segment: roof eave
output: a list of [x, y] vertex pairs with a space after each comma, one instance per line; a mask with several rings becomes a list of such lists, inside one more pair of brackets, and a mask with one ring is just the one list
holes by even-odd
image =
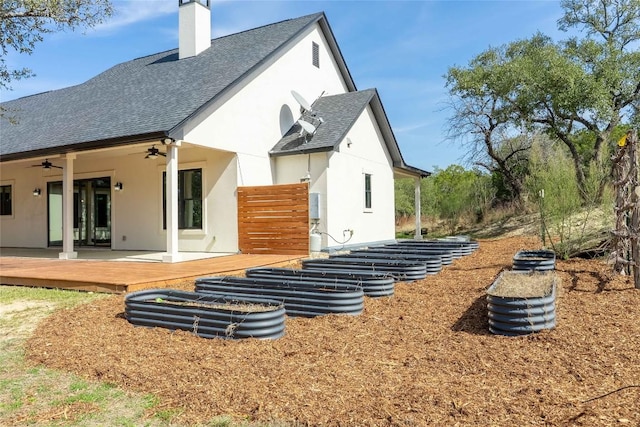
[[322, 11], [322, 16], [317, 20], [325, 36], [330, 48], [348, 88], [349, 92], [353, 92], [357, 91], [357, 88], [349, 70], [329, 24], [325, 14]]
[[403, 177], [425, 178], [431, 176], [432, 173], [415, 167], [404, 164], [400, 165], [394, 165], [394, 172]]
[[64, 155], [70, 153], [123, 146], [160, 140], [168, 135], [166, 131], [159, 131], [142, 134], [108, 139], [78, 143], [69, 145], [9, 154], [0, 156], [0, 163], [10, 161], [23, 160], [36, 157], [59, 155]]
[[337, 151], [335, 146], [330, 147], [319, 147], [304, 149], [300, 149], [284, 151], [276, 151], [278, 152], [270, 151], [269, 154], [270, 157], [281, 157], [291, 155], [310, 154], [315, 153], [326, 152]]
[[398, 144], [381, 101], [377, 89], [374, 89], [375, 93], [369, 103], [372, 109], [374, 115], [382, 133], [393, 162], [393, 167], [410, 176], [423, 178], [431, 175], [430, 172], [414, 167], [407, 165], [404, 160]]

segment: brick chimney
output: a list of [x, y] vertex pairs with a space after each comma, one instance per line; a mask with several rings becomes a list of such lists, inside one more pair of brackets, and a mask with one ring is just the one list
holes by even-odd
[[195, 56], [210, 47], [211, 43], [211, 25], [210, 0], [179, 0], [179, 59]]

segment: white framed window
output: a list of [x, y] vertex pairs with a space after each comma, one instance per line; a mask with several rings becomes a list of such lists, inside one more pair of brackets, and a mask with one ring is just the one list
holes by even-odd
[[[203, 191], [202, 187], [203, 181], [202, 167], [192, 169], [182, 169], [178, 171], [178, 226], [179, 230], [202, 230], [204, 222], [203, 198], [202, 197]], [[163, 206], [163, 229], [166, 229], [166, 172], [162, 172]]]

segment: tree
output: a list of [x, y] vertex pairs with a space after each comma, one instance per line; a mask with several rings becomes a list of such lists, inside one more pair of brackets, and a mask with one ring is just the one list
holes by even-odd
[[[559, 29], [579, 28], [586, 36], [580, 39], [574, 37], [559, 43], [542, 34], [487, 50], [471, 61], [467, 68], [450, 68], [447, 78], [454, 104], [459, 107], [472, 103], [485, 108], [467, 110], [467, 121], [493, 123], [510, 132], [525, 128], [529, 131], [543, 132], [565, 144], [573, 163], [579, 189], [584, 194], [592, 171], [600, 175], [609, 167], [607, 149], [614, 144], [612, 133], [621, 123], [629, 123], [640, 109], [640, 53], [634, 48], [640, 40], [640, 0], [562, 0], [564, 15], [558, 22]], [[456, 108], [454, 118], [465, 119], [463, 108]], [[496, 138], [492, 137], [492, 148], [496, 143]]]
[[473, 214], [484, 213], [486, 204], [492, 197], [491, 192], [487, 186], [490, 182], [490, 177], [484, 176], [477, 171], [469, 171], [458, 165], [451, 165], [443, 170], [437, 168], [432, 175], [425, 179], [429, 187], [429, 192], [432, 196], [432, 201], [436, 206], [435, 210], [441, 219], [447, 220], [451, 233], [455, 232], [460, 220]]
[[508, 97], [512, 85], [504, 78], [506, 73], [501, 69], [504, 62], [503, 52], [497, 49], [490, 49], [474, 59], [468, 68], [451, 67], [447, 79], [447, 85], [453, 101], [451, 104], [454, 114], [450, 120], [449, 138], [463, 141], [469, 149], [467, 158], [492, 174], [499, 174], [513, 199], [519, 202], [523, 189], [523, 176], [520, 172], [526, 162], [526, 152], [530, 146], [526, 138], [512, 137], [518, 132], [514, 127], [514, 115]]
[[415, 210], [414, 197], [415, 197], [414, 182], [413, 178], [403, 178], [394, 180], [395, 192], [394, 191], [395, 199], [395, 215], [397, 219], [405, 219], [415, 214]]
[[0, 47], [2, 54], [0, 58], [0, 88], [11, 90], [11, 81], [34, 76], [33, 72], [27, 68], [17, 69], [8, 68], [5, 58], [10, 49], [23, 54], [31, 54], [34, 50], [37, 43], [43, 41], [44, 35], [58, 31], [73, 30], [83, 27], [93, 27], [112, 15], [113, 11], [110, 0], [0, 0]]

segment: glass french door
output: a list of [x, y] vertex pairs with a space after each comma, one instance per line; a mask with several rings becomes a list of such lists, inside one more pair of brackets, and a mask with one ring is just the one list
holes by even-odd
[[[73, 220], [74, 234], [74, 246], [111, 246], [111, 186], [109, 177], [90, 179], [74, 180]], [[62, 181], [48, 183], [47, 193], [48, 201], [48, 246], [62, 246], [62, 226], [63, 222], [62, 205]]]

